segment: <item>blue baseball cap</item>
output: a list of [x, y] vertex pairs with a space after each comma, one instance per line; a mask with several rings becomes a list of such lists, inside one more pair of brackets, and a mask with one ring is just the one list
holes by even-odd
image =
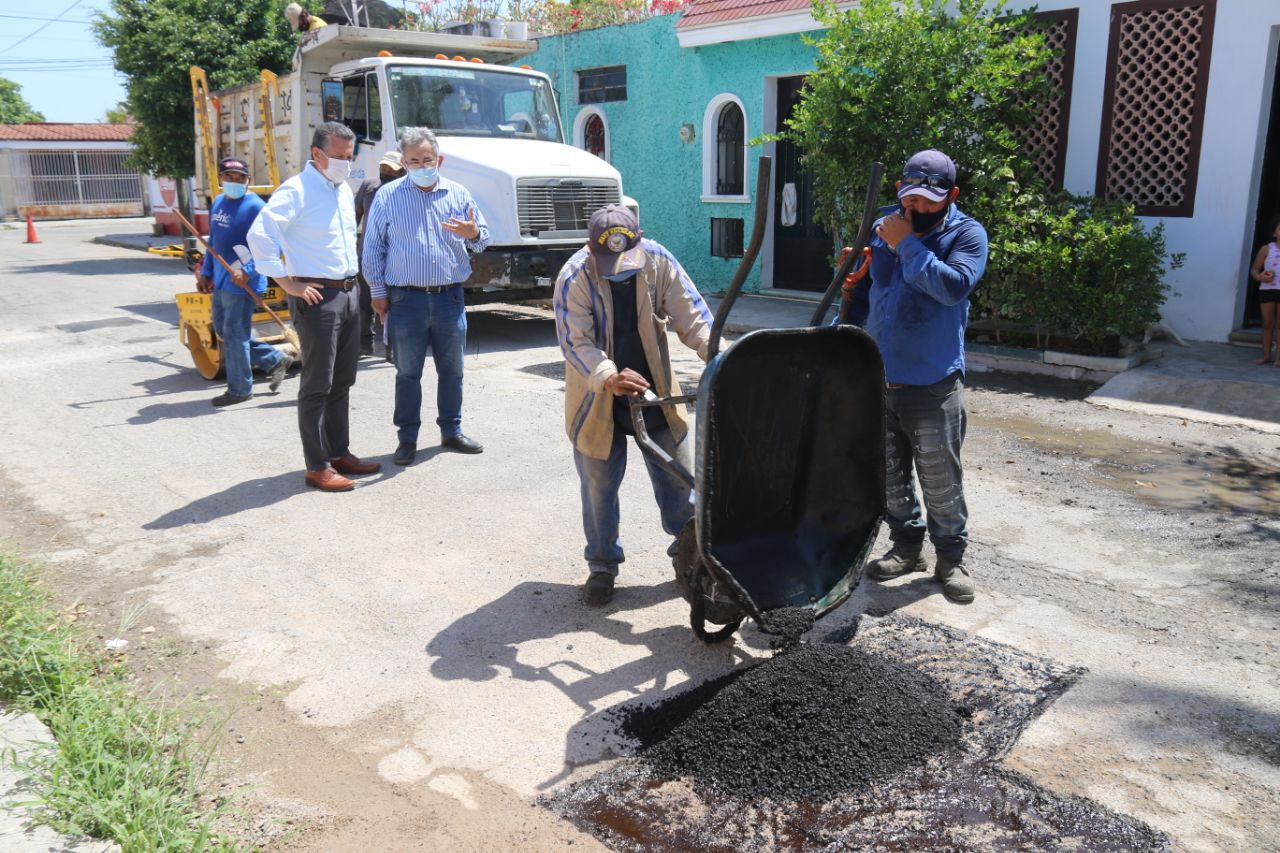
[[601, 275], [615, 275], [629, 270], [642, 269], [645, 264], [645, 256], [641, 241], [642, 233], [635, 213], [622, 204], [610, 204], [596, 211], [590, 218], [588, 229], [588, 247], [595, 260], [597, 269]]
[[932, 201], [944, 201], [956, 182], [956, 166], [949, 156], [935, 149], [927, 149], [911, 156], [903, 167], [900, 186], [897, 195], [900, 200], [912, 195], [920, 195]]

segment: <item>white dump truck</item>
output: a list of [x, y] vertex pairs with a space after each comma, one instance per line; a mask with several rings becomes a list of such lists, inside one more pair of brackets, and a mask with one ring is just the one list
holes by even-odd
[[620, 173], [602, 159], [565, 143], [551, 80], [543, 73], [514, 63], [537, 48], [535, 42], [330, 25], [306, 36], [295, 54], [293, 72], [279, 77], [265, 70], [259, 83], [211, 93], [200, 68], [192, 68], [197, 140], [197, 186], [206, 204], [220, 191], [215, 166], [220, 157], [237, 156], [252, 164], [256, 191], [267, 196], [281, 180], [299, 172], [308, 159], [313, 131], [322, 121], [340, 120], [357, 134], [356, 156], [350, 179], [354, 191], [366, 176], [376, 175], [382, 154], [397, 147], [402, 128], [422, 125], [436, 132], [445, 161], [441, 172], [469, 188], [488, 223], [492, 240], [486, 251], [472, 258], [473, 274], [467, 285], [469, 303], [546, 297], [563, 262], [584, 243], [590, 214], [610, 202], [636, 203], [623, 197]]

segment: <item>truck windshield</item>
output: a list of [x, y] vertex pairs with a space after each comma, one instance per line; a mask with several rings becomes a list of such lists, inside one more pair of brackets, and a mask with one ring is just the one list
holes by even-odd
[[440, 136], [474, 136], [523, 138], [562, 142], [563, 138], [549, 83], [540, 77], [474, 68], [445, 68], [428, 66], [394, 65], [387, 68], [393, 115], [398, 137], [405, 127], [428, 127]]

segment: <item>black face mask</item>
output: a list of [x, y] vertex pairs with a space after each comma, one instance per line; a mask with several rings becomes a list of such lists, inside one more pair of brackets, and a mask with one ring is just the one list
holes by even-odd
[[913, 229], [916, 234], [924, 234], [931, 230], [943, 220], [950, 209], [950, 204], [933, 213], [927, 213], [916, 211], [911, 213], [911, 220]]
[[380, 178], [381, 184], [386, 184], [397, 179], [399, 176], [392, 174], [380, 173]]

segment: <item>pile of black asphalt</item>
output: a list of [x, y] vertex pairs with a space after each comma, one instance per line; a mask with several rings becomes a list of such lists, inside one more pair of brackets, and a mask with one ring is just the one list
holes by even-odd
[[880, 619], [863, 617], [852, 642], [791, 643], [769, 658], [657, 701], [640, 701], [614, 711], [618, 732], [631, 745], [621, 762], [543, 798], [546, 805], [614, 849], [634, 851], [896, 849], [907, 850], [1014, 849], [1168, 850], [1168, 839], [1146, 825], [1086, 800], [1059, 796], [998, 765], [1024, 728], [1083, 674], [1080, 670], [918, 619], [895, 615]]
[[[722, 793], [748, 797], [762, 796], [813, 801], [864, 788], [872, 780], [889, 777], [959, 743], [964, 717], [961, 710], [951, 704], [944, 688], [925, 674], [847, 645], [793, 645], [721, 686], [707, 702], [700, 689], [650, 708], [639, 706], [624, 714], [621, 731], [641, 743], [640, 758], [659, 775], [688, 778]], [[687, 709], [692, 712], [673, 726], [672, 722]]]

